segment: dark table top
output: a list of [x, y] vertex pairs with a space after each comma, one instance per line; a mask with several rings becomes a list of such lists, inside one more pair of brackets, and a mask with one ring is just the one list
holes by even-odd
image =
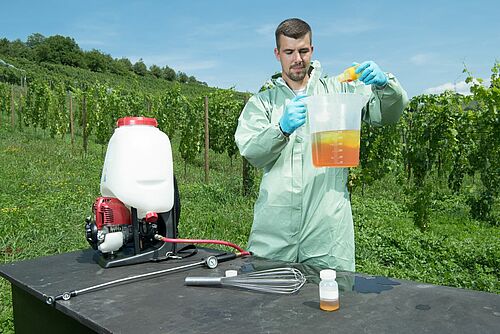
[[[236, 269], [241, 273], [281, 266], [286, 264], [250, 257], [220, 263], [216, 269], [199, 267], [120, 285], [76, 296], [67, 301], [57, 301], [53, 307], [100, 333], [324, 333], [340, 332], [349, 333], [500, 333], [500, 295], [494, 294], [351, 273], [337, 273], [340, 290], [340, 310], [333, 312], [320, 311], [318, 289], [319, 275], [317, 269], [300, 265], [293, 265], [306, 275], [308, 281], [299, 292], [293, 295], [278, 295], [255, 292], [228, 287], [193, 287], [183, 285], [186, 276], [224, 276], [226, 269]], [[0, 266], [0, 274], [15, 285], [44, 301], [46, 295], [57, 295], [63, 292], [87, 287], [117, 279], [178, 266], [198, 261], [217, 251], [202, 248], [197, 255], [183, 260], [170, 260], [157, 263], [147, 263], [117, 268], [103, 269], [94, 261], [92, 250], [79, 251], [7, 264]]]

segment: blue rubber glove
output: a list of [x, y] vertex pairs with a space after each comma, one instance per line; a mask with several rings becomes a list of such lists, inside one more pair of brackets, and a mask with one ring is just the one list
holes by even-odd
[[306, 120], [306, 112], [307, 110], [304, 102], [300, 101], [303, 98], [307, 96], [303, 95], [300, 95], [293, 98], [290, 103], [286, 105], [284, 112], [279, 122], [280, 127], [283, 132], [287, 134], [292, 134], [296, 129], [304, 124]]
[[361, 73], [361, 76], [359, 78], [364, 84], [369, 85], [374, 85], [380, 88], [384, 87], [388, 84], [388, 79], [386, 75], [375, 62], [371, 61], [365, 61], [358, 66], [355, 72], [357, 73]]

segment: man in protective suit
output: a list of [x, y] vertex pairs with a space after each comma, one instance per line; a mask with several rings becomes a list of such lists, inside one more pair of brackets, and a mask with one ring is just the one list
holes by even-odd
[[253, 166], [264, 169], [258, 198], [254, 208], [254, 219], [247, 248], [257, 256], [290, 262], [297, 262], [349, 271], [355, 271], [354, 234], [351, 207], [347, 188], [348, 168], [315, 168], [312, 163], [311, 144], [307, 122], [307, 109], [302, 99], [306, 96], [331, 93], [346, 92], [369, 96], [368, 102], [362, 111], [362, 120], [372, 125], [378, 126], [397, 122], [408, 101], [407, 94], [393, 75], [382, 71], [376, 63], [369, 61], [361, 63], [355, 71], [361, 75], [359, 79], [351, 82], [340, 82], [334, 77], [323, 77], [319, 61], [311, 61], [313, 51], [311, 27], [306, 22], [295, 18], [283, 21], [276, 29], [276, 41], [275, 56], [281, 64], [282, 72], [272, 77], [263, 90], [250, 98], [239, 118], [235, 139], [240, 152]]

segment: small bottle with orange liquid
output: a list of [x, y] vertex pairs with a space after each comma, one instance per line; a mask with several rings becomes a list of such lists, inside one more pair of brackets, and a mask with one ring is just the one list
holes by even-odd
[[356, 70], [359, 65], [355, 65], [346, 69], [343, 73], [336, 77], [339, 82], [350, 82], [358, 79], [361, 75], [361, 73], [357, 73], [355, 72]]
[[339, 294], [338, 285], [336, 281], [336, 274], [335, 270], [328, 269], [320, 270], [320, 276], [321, 280], [319, 284], [320, 309], [327, 311], [335, 311], [339, 309]]

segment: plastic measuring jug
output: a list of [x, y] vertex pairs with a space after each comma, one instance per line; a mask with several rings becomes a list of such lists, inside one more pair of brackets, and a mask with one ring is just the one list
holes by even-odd
[[356, 167], [359, 163], [360, 130], [362, 109], [368, 101], [369, 96], [351, 93], [332, 93], [325, 95], [317, 95], [308, 97], [304, 100], [307, 105], [312, 146], [312, 159], [314, 167]]

